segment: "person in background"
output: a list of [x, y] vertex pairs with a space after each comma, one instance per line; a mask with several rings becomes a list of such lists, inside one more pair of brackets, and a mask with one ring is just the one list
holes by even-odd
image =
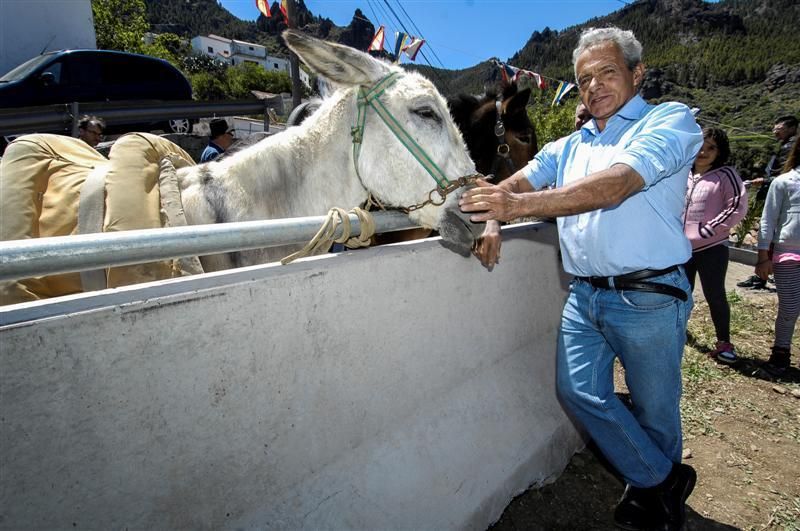
[[[798, 120], [795, 116], [789, 115], [778, 118], [775, 122], [772, 132], [779, 143], [777, 151], [771, 158], [765, 169], [765, 177], [745, 181], [746, 186], [756, 185], [760, 187], [755, 197], [754, 207], [758, 208], [766, 198], [772, 180], [782, 173], [793, 144], [797, 138]], [[738, 283], [736, 286], [755, 289], [766, 289], [766, 279], [761, 279], [756, 274]]]
[[94, 148], [102, 141], [106, 125], [103, 119], [92, 115], [84, 115], [79, 119], [78, 126], [78, 138], [84, 141], [90, 146]]
[[583, 125], [589, 121], [592, 117], [588, 110], [586, 106], [583, 102], [579, 102], [576, 107], [574, 121], [574, 130], [576, 131], [580, 129]]
[[215, 159], [229, 148], [235, 139], [234, 131], [228, 127], [227, 120], [216, 118], [209, 121], [210, 133], [210, 139], [208, 144], [202, 153], [200, 159], [201, 164]]
[[[674, 101], [650, 106], [636, 93], [645, 76], [641, 45], [631, 32], [612, 27], [585, 29], [572, 55], [579, 94], [594, 119], [564, 139], [547, 144], [527, 166], [496, 186], [478, 179], [477, 186], [464, 192], [459, 201], [462, 211], [473, 213], [471, 221], [487, 221], [487, 228], [473, 251], [486, 268], [496, 265], [501, 242], [498, 222], [529, 216], [541, 218], [556, 217], [564, 270], [574, 276], [562, 314], [556, 357], [556, 383], [560, 401], [589, 434], [628, 485], [614, 512], [615, 524], [626, 529], [681, 529], [685, 521], [685, 503], [695, 486], [696, 472], [682, 461], [682, 439], [680, 409], [681, 363], [686, 337], [686, 326], [692, 306], [691, 290], [682, 266], [691, 257], [691, 247], [684, 234], [681, 217], [686, 193], [686, 178], [703, 140], [701, 131], [688, 107]], [[630, 411], [614, 393], [614, 360], [621, 360], [634, 408]]]
[[730, 155], [729, 141], [725, 132], [717, 128], [704, 128], [703, 133], [704, 141], [689, 175], [684, 216], [684, 231], [692, 246], [692, 256], [685, 266], [686, 273], [693, 290], [697, 273], [698, 274], [715, 329], [717, 341], [715, 347], [708, 355], [721, 362], [730, 364], [737, 361], [736, 351], [730, 341], [730, 310], [726, 295], [725, 282], [729, 257], [728, 239], [731, 230], [746, 214], [748, 205], [746, 188], [736, 170], [726, 164]]
[[775, 337], [770, 358], [761, 368], [773, 377], [781, 377], [790, 366], [791, 352], [791, 341], [800, 311], [800, 142], [796, 139], [784, 165], [784, 172], [773, 181], [767, 194], [761, 219], [758, 246], [758, 260], [755, 269], [755, 274], [765, 281], [771, 272], [774, 276], [778, 300], [778, 311], [775, 323]]

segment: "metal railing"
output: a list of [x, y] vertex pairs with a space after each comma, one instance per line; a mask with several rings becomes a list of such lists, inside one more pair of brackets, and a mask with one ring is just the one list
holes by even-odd
[[[305, 243], [313, 238], [326, 216], [309, 217], [177, 227], [31, 239], [0, 242], [0, 280], [9, 280], [135, 264], [189, 256], [196, 256]], [[374, 212], [373, 216], [378, 233], [397, 231], [416, 227], [405, 214], [398, 212]], [[352, 235], [360, 234], [361, 226], [357, 217], [352, 213], [350, 217]], [[336, 237], [341, 236], [341, 224], [336, 231]]]
[[269, 119], [266, 110], [275, 106], [275, 100], [267, 100], [241, 100], [221, 102], [174, 101], [165, 102], [139, 101], [83, 103], [75, 103], [8, 109], [0, 109], [0, 135], [14, 135], [34, 132], [61, 131], [71, 131], [82, 114], [100, 115], [108, 125], [122, 125], [126, 124], [165, 121], [171, 119], [189, 119], [240, 114], [264, 114], [265, 130], [268, 130]]

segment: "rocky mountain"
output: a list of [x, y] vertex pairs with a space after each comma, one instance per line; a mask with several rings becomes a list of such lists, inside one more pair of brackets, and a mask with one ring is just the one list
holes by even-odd
[[[278, 2], [271, 3], [271, 18], [260, 15], [256, 21], [243, 21], [234, 16], [215, 0], [145, 0], [148, 21], [153, 31], [174, 33], [182, 37], [190, 38], [197, 35], [211, 33], [223, 36], [256, 43], [266, 46], [271, 53], [286, 53], [287, 51], [279, 35], [286, 27]], [[362, 12], [356, 8], [351, 23], [345, 27], [338, 27], [328, 18], [317, 16], [310, 12], [302, 0], [296, 0], [296, 25], [312, 35], [358, 48], [363, 50], [367, 48], [374, 34], [375, 28]]]
[[[775, 117], [788, 114], [800, 115], [800, 39], [796, 36], [800, 25], [800, 3], [795, 0], [723, 0], [717, 3], [707, 3], [700, 0], [637, 0], [615, 12], [560, 31], [548, 28], [533, 32], [527, 43], [506, 62], [515, 66], [538, 72], [552, 79], [573, 80], [572, 51], [583, 28], [612, 25], [632, 30], [643, 44], [647, 76], [642, 87], [642, 96], [653, 102], [676, 100], [701, 109], [699, 119], [702, 125], [724, 124], [730, 132], [736, 161], [744, 175], [757, 176], [765, 165], [774, 142], [770, 133]], [[480, 92], [493, 74], [494, 67], [487, 62], [465, 70], [449, 71], [420, 67], [447, 94], [456, 86], [459, 91]]]

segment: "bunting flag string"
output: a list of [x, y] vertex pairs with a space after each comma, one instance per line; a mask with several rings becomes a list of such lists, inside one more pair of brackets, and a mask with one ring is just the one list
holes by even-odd
[[[399, 63], [402, 52], [412, 61], [415, 61], [420, 48], [425, 44], [425, 40], [398, 31], [394, 34], [396, 35], [394, 50], [395, 63]], [[367, 50], [368, 51], [380, 51], [384, 50], [385, 38], [385, 28], [382, 24], [376, 32]], [[405, 43], [410, 37], [410, 41], [407, 45]]]
[[493, 64], [500, 70], [503, 82], [508, 83], [512, 83], [518, 81], [522, 76], [532, 78], [536, 86], [541, 90], [548, 88], [546, 82], [540, 74], [529, 70], [518, 68], [508, 64], [493, 60]]
[[[500, 71], [504, 83], [512, 83], [517, 81], [523, 76], [532, 78], [535, 84], [539, 89], [543, 90], [548, 87], [543, 75], [532, 71], [519, 68], [501, 62], [493, 58], [492, 62]], [[556, 92], [553, 100], [551, 106], [559, 105], [563, 99], [576, 86], [573, 82], [562, 81], [558, 80], [558, 84], [556, 88]]]
[[382, 24], [377, 31], [370, 44], [367, 51], [381, 51], [384, 47], [385, 29]]

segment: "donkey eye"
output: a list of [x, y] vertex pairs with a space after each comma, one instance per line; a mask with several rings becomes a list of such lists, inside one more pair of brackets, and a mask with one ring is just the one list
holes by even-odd
[[422, 107], [412, 110], [413, 113], [422, 118], [428, 120], [432, 120], [437, 122], [441, 122], [441, 119], [437, 113], [431, 107]]

